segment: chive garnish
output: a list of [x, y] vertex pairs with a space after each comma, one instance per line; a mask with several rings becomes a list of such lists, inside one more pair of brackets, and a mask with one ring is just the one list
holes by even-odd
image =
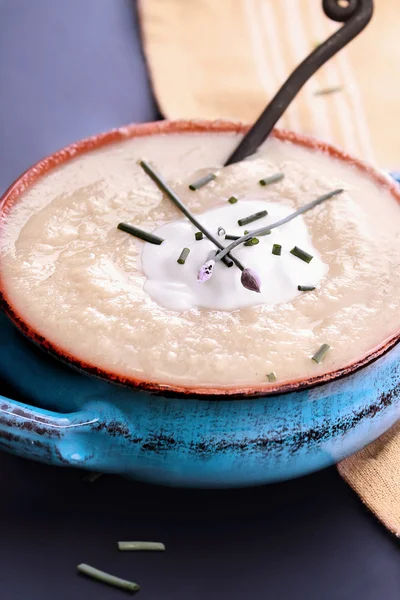
[[130, 541], [129, 541], [118, 541], [118, 549], [121, 551], [165, 551], [165, 546], [163, 543], [157, 542]]
[[177, 262], [182, 265], [185, 264], [187, 258], [190, 252], [190, 249], [188, 248], [183, 248]]
[[319, 349], [312, 357], [312, 361], [313, 359], [317, 364], [321, 363], [324, 358], [329, 350], [330, 350], [330, 346], [328, 344], [324, 343]]
[[[149, 164], [144, 160], [139, 161], [139, 165], [158, 187], [193, 224], [198, 229], [218, 248], [222, 251], [224, 247], [197, 219], [183, 203], [169, 185], [165, 182], [161, 176], [157, 174]], [[240, 261], [231, 255], [227, 256], [225, 255], [230, 253], [227, 251], [221, 259], [229, 267], [235, 263], [238, 268], [243, 271], [244, 267]]]
[[279, 244], [273, 244], [272, 250], [272, 254], [275, 255], [280, 256], [281, 254], [282, 246]]
[[218, 227], [217, 233], [220, 237], [225, 235], [226, 232], [224, 228], [222, 227]]
[[314, 92], [315, 97], [316, 96], [327, 95], [338, 92], [343, 90], [343, 86], [339, 85], [340, 86], [334, 86], [318, 90]]
[[77, 566], [77, 570], [81, 573], [111, 586], [117, 587], [133, 593], [140, 591], [140, 585], [134, 582], [128, 581], [112, 575], [105, 572], [97, 569], [89, 565], [82, 563]]
[[195, 239], [198, 240], [202, 240], [203, 238], [204, 237], [202, 232], [196, 232], [195, 235]]
[[193, 183], [189, 185], [189, 190], [190, 188], [193, 192], [201, 188], [217, 177], [214, 173], [211, 173], [199, 179]]
[[310, 263], [313, 258], [314, 257], [300, 248], [296, 246], [290, 250], [290, 253], [300, 259], [307, 263]]
[[240, 239], [240, 236], [230, 235], [231, 234], [226, 234], [225, 237], [226, 240], [236, 240]]
[[255, 237], [251, 238], [251, 239], [244, 243], [244, 246], [253, 246], [258, 244], [259, 243], [259, 239]]
[[229, 203], [234, 204], [238, 202], [238, 198], [237, 198], [233, 196], [231, 196], [228, 200]]
[[279, 181], [283, 179], [284, 178], [284, 174], [282, 173], [278, 173], [271, 176], [259, 180], [259, 183], [261, 186], [265, 186]]
[[94, 483], [98, 479], [104, 474], [97, 472], [88, 472], [82, 479], [82, 481], [86, 483]]
[[277, 378], [275, 372], [272, 372], [267, 374], [267, 379], [268, 377], [269, 382], [273, 382], [276, 381]]
[[267, 210], [263, 210], [244, 218], [238, 220], [238, 224], [239, 226], [243, 226], [253, 222], [264, 217], [268, 215], [268, 214]]
[[117, 227], [120, 230], [130, 234], [142, 240], [153, 244], [160, 245], [163, 243], [164, 239], [161, 238], [155, 235], [125, 223], [120, 222]]
[[215, 261], [221, 260], [236, 247], [245, 242], [252, 237], [262, 235], [292, 220], [298, 216], [308, 211], [322, 203], [337, 195], [342, 193], [344, 189], [337, 189], [321, 196], [280, 220], [274, 223], [243, 235], [239, 240], [232, 241], [232, 243], [227, 246], [215, 257]]
[[312, 291], [316, 289], [316, 287], [314, 286], [306, 286], [298, 285], [298, 290], [300, 291], [304, 291], [304, 292], [308, 291]]

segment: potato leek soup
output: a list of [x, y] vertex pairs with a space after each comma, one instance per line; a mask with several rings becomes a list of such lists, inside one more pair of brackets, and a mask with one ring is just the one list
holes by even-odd
[[[316, 377], [351, 365], [397, 333], [400, 323], [400, 207], [392, 194], [358, 168], [323, 153], [272, 138], [254, 156], [226, 168], [221, 166], [239, 140], [238, 134], [213, 132], [160, 134], [126, 140], [76, 157], [43, 176], [3, 213], [0, 236], [0, 253], [3, 293], [8, 303], [30, 328], [64, 354], [89, 365], [127, 379], [192, 388], [220, 388], [261, 387]], [[173, 198], [180, 200], [194, 218], [196, 225], [174, 203]], [[315, 206], [298, 215], [296, 211], [316, 200]], [[171, 194], [162, 192], [161, 177]], [[223, 248], [237, 244], [224, 256]]]

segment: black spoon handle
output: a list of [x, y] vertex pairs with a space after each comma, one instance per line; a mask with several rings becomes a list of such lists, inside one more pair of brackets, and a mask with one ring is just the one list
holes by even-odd
[[302, 87], [315, 72], [362, 31], [370, 21], [373, 13], [373, 0], [347, 0], [347, 6], [342, 6], [342, 0], [323, 0], [323, 9], [326, 15], [332, 20], [345, 23], [342, 27], [323, 43], [316, 48], [292, 73], [277, 93], [225, 163], [227, 165], [237, 162], [254, 153], [270, 133], [272, 129]]

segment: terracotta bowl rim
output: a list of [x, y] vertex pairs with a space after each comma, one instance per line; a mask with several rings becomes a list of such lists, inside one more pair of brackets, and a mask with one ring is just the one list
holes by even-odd
[[[231, 397], [241, 398], [274, 395], [307, 389], [342, 378], [371, 363], [397, 344], [400, 339], [400, 330], [352, 363], [324, 374], [273, 384], [221, 387], [215, 386], [211, 387], [187, 386], [161, 383], [127, 376], [101, 368], [80, 359], [51, 342], [32, 326], [28, 324], [15, 308], [7, 296], [0, 263], [0, 304], [9, 318], [20, 331], [38, 346], [63, 362], [86, 374], [94, 375], [102, 379], [138, 390], [144, 390], [156, 395], [180, 397], [200, 398], [206, 396], [218, 398]], [[26, 170], [6, 191], [0, 199], [0, 217], [6, 214], [23, 193], [43, 176], [58, 166], [80, 155], [114, 143], [136, 137], [159, 134], [182, 133], [230, 132], [241, 134], [247, 131], [250, 126], [241, 123], [221, 120], [216, 121], [198, 120], [166, 120], [144, 123], [132, 124], [88, 137], [67, 146], [49, 155]], [[388, 190], [400, 204], [400, 187], [389, 176], [332, 145], [311, 137], [280, 129], [273, 129], [272, 136], [280, 140], [291, 142], [310, 149], [321, 151], [333, 157], [353, 165], [363, 173]], [[4, 219], [0, 219], [0, 226], [4, 224]]]

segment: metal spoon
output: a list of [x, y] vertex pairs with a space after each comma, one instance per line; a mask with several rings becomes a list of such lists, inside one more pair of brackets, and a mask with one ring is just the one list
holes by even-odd
[[227, 160], [225, 165], [235, 163], [254, 153], [270, 133], [272, 129], [289, 105], [309, 78], [323, 65], [362, 31], [370, 21], [373, 13], [373, 0], [323, 0], [322, 4], [324, 12], [329, 18], [335, 21], [344, 23], [343, 27], [337, 31], [311, 53], [294, 71], [285, 82], [255, 123], [247, 133]]

